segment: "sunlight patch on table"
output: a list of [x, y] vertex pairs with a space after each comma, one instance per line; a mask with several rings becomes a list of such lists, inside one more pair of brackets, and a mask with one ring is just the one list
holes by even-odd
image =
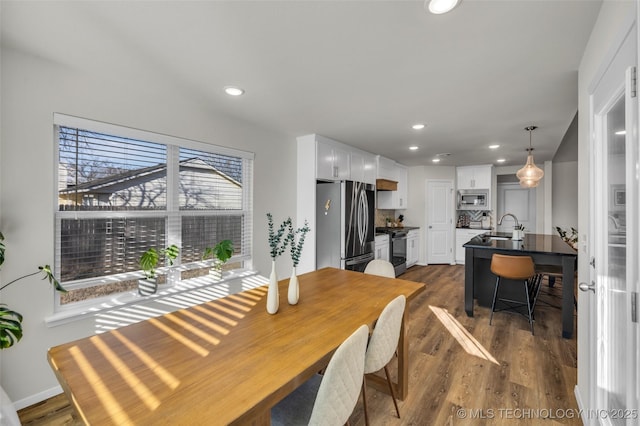
[[458, 342], [468, 354], [478, 357], [499, 365], [499, 363], [465, 328], [445, 309], [429, 305], [429, 307], [436, 316], [449, 332]]
[[89, 384], [93, 387], [95, 395], [97, 396], [106, 411], [115, 424], [122, 425], [133, 425], [134, 423], [123, 410], [107, 387], [81, 351], [76, 347], [73, 347], [68, 350]]
[[148, 320], [150, 324], [152, 324], [176, 340], [189, 348], [198, 354], [203, 357], [207, 356], [210, 353], [207, 349], [196, 343], [177, 331], [164, 324], [157, 319], [153, 318]]
[[112, 335], [122, 343], [152, 371], [157, 375], [159, 379], [165, 383], [172, 390], [176, 389], [181, 382], [167, 370], [158, 363], [142, 349], [126, 337], [120, 332], [116, 330], [112, 332]]
[[103, 355], [106, 360], [118, 371], [123, 379], [142, 401], [150, 410], [155, 410], [160, 404], [160, 402], [153, 393], [143, 382], [139, 380], [135, 373], [129, 367], [126, 363], [122, 361], [114, 351], [100, 338], [96, 338], [91, 341]]

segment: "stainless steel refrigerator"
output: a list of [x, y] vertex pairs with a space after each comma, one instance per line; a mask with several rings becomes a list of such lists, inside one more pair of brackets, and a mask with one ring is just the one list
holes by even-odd
[[375, 235], [374, 217], [375, 213], [375, 191], [373, 185], [352, 181], [318, 182], [316, 189], [316, 269], [329, 266], [344, 269], [363, 271], [367, 264], [374, 259]]

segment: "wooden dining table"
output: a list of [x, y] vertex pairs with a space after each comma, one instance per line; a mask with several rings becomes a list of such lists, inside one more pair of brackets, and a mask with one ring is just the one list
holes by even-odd
[[[287, 304], [288, 279], [279, 281], [280, 307], [275, 315], [266, 312], [266, 286], [244, 291], [103, 333], [54, 347], [48, 351], [48, 360], [79, 418], [88, 424], [100, 425], [217, 424], [270, 424], [270, 408], [327, 365], [336, 348], [360, 325], [367, 324], [371, 328], [386, 304], [399, 295], [405, 295], [408, 299], [398, 350], [397, 396], [403, 400], [409, 391], [407, 324], [410, 301], [424, 290], [425, 284], [330, 268], [299, 275], [300, 299], [297, 305]], [[385, 391], [387, 383], [376, 376], [366, 381]]]

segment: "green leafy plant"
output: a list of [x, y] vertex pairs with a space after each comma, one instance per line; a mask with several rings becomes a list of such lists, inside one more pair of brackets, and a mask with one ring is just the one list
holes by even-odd
[[157, 277], [156, 270], [161, 257], [167, 258], [170, 267], [179, 254], [179, 248], [174, 244], [159, 251], [153, 247], [144, 252], [139, 259], [139, 264], [147, 279], [152, 280]]
[[[22, 325], [23, 317], [21, 314], [8, 308], [6, 304], [0, 303], [0, 349], [4, 349], [12, 346], [22, 339], [23, 333]], [[43, 279], [47, 279], [51, 285], [53, 285], [55, 290], [61, 292], [66, 292], [54, 275], [49, 264], [43, 266], [39, 266], [37, 271], [22, 276], [15, 279], [0, 287], [0, 291], [14, 283], [22, 279], [38, 274], [44, 274]], [[0, 266], [4, 263], [6, 247], [4, 243], [4, 236], [0, 231]]]
[[223, 264], [225, 263], [232, 257], [234, 250], [232, 241], [227, 239], [219, 242], [213, 247], [206, 247], [204, 253], [202, 257], [203, 260], [210, 256], [214, 256], [219, 261], [214, 264], [214, 268], [221, 269]]
[[273, 218], [271, 213], [267, 213], [268, 225], [268, 231], [269, 237], [268, 237], [270, 249], [270, 255], [274, 262], [276, 258], [284, 253], [288, 244], [290, 239], [287, 231], [291, 223], [291, 218], [287, 218], [279, 227], [277, 231], [274, 230]]
[[[298, 265], [304, 244], [305, 236], [310, 230], [307, 220], [303, 227], [298, 229], [294, 230], [291, 221], [289, 224], [289, 233], [288, 238], [290, 246], [291, 259], [292, 259], [294, 268]], [[296, 241], [296, 236], [299, 235], [297, 242]]]
[[561, 238], [574, 249], [577, 249], [578, 237], [578, 232], [575, 228], [571, 227], [570, 229], [572, 231], [569, 233], [558, 226], [555, 227], [555, 228]]

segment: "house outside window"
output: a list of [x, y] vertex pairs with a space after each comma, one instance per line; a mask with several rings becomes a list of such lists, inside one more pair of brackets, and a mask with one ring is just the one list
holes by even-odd
[[68, 293], [59, 295], [57, 308], [97, 303], [117, 293], [136, 290], [138, 278], [144, 277], [137, 262], [142, 253], [153, 246], [157, 251], [174, 243], [181, 249], [175, 263], [184, 279], [206, 274], [210, 263], [201, 261], [205, 249], [224, 239], [232, 240], [235, 253], [226, 268], [251, 268], [253, 154], [237, 150], [59, 114], [54, 114], [54, 121], [56, 134], [58, 179], [57, 183], [58, 199], [55, 217], [56, 225], [55, 271]]

